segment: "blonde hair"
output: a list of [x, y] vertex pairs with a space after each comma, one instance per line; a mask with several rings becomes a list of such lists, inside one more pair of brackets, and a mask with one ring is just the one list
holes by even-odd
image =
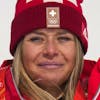
[[[24, 42], [20, 42], [16, 50], [14, 57], [13, 64], [12, 63], [13, 68], [13, 72], [14, 78], [18, 88], [19, 88], [20, 92], [25, 93], [25, 95], [29, 96], [31, 99], [32, 100], [57, 100], [56, 98], [52, 96], [52, 95], [36, 85], [29, 77], [25, 71], [25, 70], [22, 63], [21, 55], [22, 51], [21, 52], [22, 48], [22, 43]], [[69, 77], [66, 83], [63, 100], [73, 100], [76, 87], [77, 83], [79, 79], [80, 74], [81, 74], [83, 63], [83, 53], [80, 42], [79, 41], [75, 36], [76, 47], [77, 51], [76, 54], [76, 58], [75, 65], [72, 72]]]

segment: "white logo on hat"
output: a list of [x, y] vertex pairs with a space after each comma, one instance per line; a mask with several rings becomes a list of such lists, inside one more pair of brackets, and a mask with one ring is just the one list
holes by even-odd
[[63, 0], [43, 0], [43, 2], [54, 2], [63, 3]]
[[60, 18], [59, 7], [47, 7], [46, 10], [46, 18], [47, 26], [48, 28], [52, 28], [56, 27], [56, 28], [60, 27]]
[[26, 3], [28, 3], [32, 1], [33, 0], [26, 0]]
[[48, 13], [53, 17], [57, 14], [56, 13], [54, 10], [50, 10], [52, 11]]

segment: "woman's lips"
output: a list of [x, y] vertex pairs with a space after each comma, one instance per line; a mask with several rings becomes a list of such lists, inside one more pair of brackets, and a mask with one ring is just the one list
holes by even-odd
[[38, 66], [42, 68], [46, 68], [51, 69], [60, 68], [65, 64], [53, 62], [42, 62], [44, 63], [39, 63]]

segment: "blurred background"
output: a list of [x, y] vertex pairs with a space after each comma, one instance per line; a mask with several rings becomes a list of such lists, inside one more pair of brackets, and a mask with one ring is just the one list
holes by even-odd
[[[83, 12], [87, 20], [88, 25], [89, 41], [89, 46], [87, 54], [85, 55], [85, 59], [97, 60], [95, 61], [97, 61], [100, 56], [100, 11], [99, 13], [100, 5], [100, 0], [84, 0], [83, 5], [82, 3]], [[7, 59], [11, 59], [13, 58], [10, 53], [9, 51], [10, 37], [11, 22], [13, 19], [14, 18], [15, 6], [17, 0], [0, 0], [0, 66], [3, 61], [3, 60]]]

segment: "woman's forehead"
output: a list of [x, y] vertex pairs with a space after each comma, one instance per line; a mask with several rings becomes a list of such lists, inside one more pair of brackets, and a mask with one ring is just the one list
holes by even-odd
[[50, 32], [61, 33], [68, 33], [68, 30], [62, 29], [58, 29], [52, 28], [54, 29], [49, 28], [51, 29], [45, 28], [41, 28], [43, 29], [37, 29], [32, 32], [43, 32], [43, 33], [47, 32], [52, 33]]
[[63, 29], [58, 29], [52, 28], [54, 29], [49, 28], [51, 29], [45, 28], [40, 28], [42, 29], [37, 29], [33, 31], [26, 35], [27, 36], [38, 35], [42, 35], [40, 36], [45, 35], [49, 36], [52, 35], [57, 35], [55, 36], [59, 35], [63, 35], [66, 34], [67, 35], [74, 36], [74, 34], [67, 30]]

